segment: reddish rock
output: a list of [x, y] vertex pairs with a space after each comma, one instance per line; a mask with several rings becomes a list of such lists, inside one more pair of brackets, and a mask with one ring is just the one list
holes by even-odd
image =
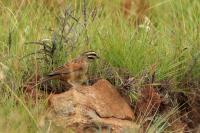
[[132, 122], [135, 119], [134, 114], [129, 106], [112, 85], [108, 81], [104, 80], [100, 80], [92, 86], [81, 86], [78, 88], [74, 88], [64, 93], [52, 95], [52, 96], [49, 100], [50, 105], [51, 109], [50, 113], [48, 114], [48, 118], [52, 120], [55, 124], [64, 127], [72, 127], [77, 132], [92, 132], [95, 130], [99, 130], [99, 126], [104, 131], [109, 130], [113, 132], [121, 132], [128, 128], [136, 128], [138, 129], [136, 124]]

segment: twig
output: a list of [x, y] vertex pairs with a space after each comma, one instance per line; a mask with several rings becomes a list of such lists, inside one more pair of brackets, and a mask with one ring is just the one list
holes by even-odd
[[11, 30], [9, 30], [8, 39], [8, 45], [9, 51], [10, 51], [12, 44], [12, 34]]
[[53, 67], [54, 62], [53, 57], [56, 50], [56, 33], [54, 32], [52, 36], [52, 39], [51, 43], [52, 41], [52, 46], [51, 50], [50, 54], [51, 52], [51, 63]]
[[60, 51], [63, 47], [62, 44], [63, 36], [66, 24], [67, 20], [68, 16], [67, 18], [68, 14], [69, 13], [67, 13], [69, 9], [66, 9], [64, 14], [63, 23], [61, 25], [61, 31], [60, 44], [59, 42], [60, 46]]
[[87, 18], [86, 5], [86, 0], [83, 0], [83, 16], [85, 29], [87, 26]]
[[33, 44], [40, 45], [45, 47], [49, 50], [53, 49], [52, 48], [43, 42], [31, 41], [33, 42], [27, 42], [24, 44]]
[[87, 31], [87, 17], [86, 4], [86, 0], [83, 0], [83, 12], [82, 10], [83, 14], [84, 23], [85, 33], [85, 42], [88, 46], [89, 42], [89, 39]]
[[42, 49], [36, 52], [31, 53], [20, 58], [20, 60], [24, 60], [23, 59], [35, 54], [46, 54], [50, 57], [52, 56], [48, 53], [45, 53], [47, 52]]
[[93, 7], [95, 8], [93, 9], [90, 16], [92, 17], [92, 21], [94, 21], [97, 15], [97, 7]]

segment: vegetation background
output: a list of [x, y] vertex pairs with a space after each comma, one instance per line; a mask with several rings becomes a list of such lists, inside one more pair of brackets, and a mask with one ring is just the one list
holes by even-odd
[[[94, 67], [90, 71], [91, 77], [99, 77], [109, 79], [113, 81], [111, 78], [114, 74], [114, 84], [118, 85], [121, 78], [118, 68], [128, 71], [129, 74], [136, 78], [155, 75], [154, 84], [159, 84], [166, 83], [170, 86], [167, 89], [171, 92], [181, 92], [187, 95], [194, 94], [199, 95], [200, 69], [200, 1], [196, 0], [151, 0], [143, 2], [136, 1], [132, 8], [124, 7], [121, 0], [114, 0], [110, 1], [104, 0], [84, 0], [66, 0], [0, 0], [0, 80], [0, 106], [0, 132], [38, 132], [36, 131], [46, 132], [46, 129], [38, 129], [38, 123], [45, 112], [46, 100], [37, 100], [36, 105], [27, 104], [27, 99], [24, 98], [23, 86], [35, 75], [44, 75], [57, 66], [61, 65], [68, 60], [76, 56], [82, 52], [91, 49], [100, 54], [102, 60], [96, 63]], [[133, 102], [137, 99], [137, 94], [128, 93]], [[110, 75], [110, 67], [113, 73]], [[161, 132], [167, 128], [162, 128]], [[160, 126], [155, 127], [160, 129]]]

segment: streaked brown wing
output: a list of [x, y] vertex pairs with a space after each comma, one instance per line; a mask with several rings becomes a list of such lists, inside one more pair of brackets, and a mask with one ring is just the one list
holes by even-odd
[[63, 66], [61, 66], [57, 68], [52, 72], [49, 74], [48, 75], [48, 76], [52, 76], [64, 74], [68, 74], [73, 72], [82, 70], [83, 68], [81, 64], [80, 63], [72, 62], [74, 63], [66, 64]]
[[61, 66], [57, 68], [52, 72], [47, 75], [49, 76], [53, 76], [62, 74], [63, 72], [68, 73], [69, 73], [68, 69], [67, 69], [63, 66]]

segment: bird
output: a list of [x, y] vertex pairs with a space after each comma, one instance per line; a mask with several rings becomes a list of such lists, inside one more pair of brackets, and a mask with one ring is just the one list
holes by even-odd
[[95, 59], [99, 59], [99, 57], [96, 53], [95, 51], [88, 51], [81, 54], [81, 55], [67, 63], [59, 67], [58, 67], [50, 73], [44, 78], [43, 77], [42, 82], [45, 82], [51, 80], [57, 79], [64, 82], [69, 84], [73, 86], [71, 87], [76, 87], [81, 85], [87, 78], [86, 74], [88, 70], [89, 64], [91, 62], [97, 60]]

